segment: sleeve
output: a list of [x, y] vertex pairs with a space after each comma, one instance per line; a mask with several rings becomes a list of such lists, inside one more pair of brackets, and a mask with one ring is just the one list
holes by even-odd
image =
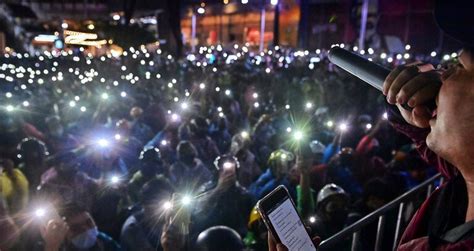
[[404, 120], [397, 107], [395, 106], [388, 106], [389, 121], [396, 130], [410, 138], [414, 143], [418, 151], [423, 159], [429, 164], [435, 166], [442, 175], [448, 179], [450, 179], [456, 175], [458, 171], [454, 166], [445, 160], [438, 156], [432, 151], [428, 147], [426, 143], [426, 137], [430, 132], [430, 128], [418, 128], [408, 124]]
[[[296, 201], [298, 213], [302, 214], [303, 210], [303, 209], [305, 205], [303, 205], [304, 201], [302, 197], [302, 194], [301, 187], [299, 184], [296, 188], [296, 196], [297, 200]], [[314, 212], [316, 211], [316, 207], [314, 199], [314, 195], [315, 191], [312, 189], [310, 189], [310, 195], [308, 207], [308, 212]]]

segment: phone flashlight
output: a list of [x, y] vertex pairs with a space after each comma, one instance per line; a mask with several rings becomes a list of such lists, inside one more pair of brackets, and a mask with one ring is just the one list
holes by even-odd
[[163, 203], [162, 208], [165, 210], [169, 210], [173, 207], [173, 203], [171, 201], [167, 201]]
[[187, 195], [184, 195], [181, 200], [181, 204], [185, 206], [189, 206], [192, 202], [192, 200], [191, 196]]

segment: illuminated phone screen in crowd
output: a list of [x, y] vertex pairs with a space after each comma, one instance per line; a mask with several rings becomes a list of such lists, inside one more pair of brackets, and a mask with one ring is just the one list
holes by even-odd
[[277, 205], [272, 209], [268, 215], [268, 217], [282, 243], [291, 251], [315, 251], [316, 249], [313, 243], [306, 230], [304, 225], [301, 221], [299, 216], [291, 201], [288, 198], [281, 203], [282, 204]]

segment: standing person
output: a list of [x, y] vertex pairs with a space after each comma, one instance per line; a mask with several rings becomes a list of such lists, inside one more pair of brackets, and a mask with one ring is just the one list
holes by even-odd
[[6, 204], [8, 211], [12, 214], [19, 212], [22, 209], [26, 207], [29, 198], [28, 181], [21, 171], [14, 167], [13, 161], [9, 159], [0, 159], [0, 197], [5, 199]]
[[21, 158], [20, 159], [20, 170], [22, 170], [29, 182], [30, 192], [33, 192], [37, 189], [41, 182], [41, 175], [46, 171], [48, 167], [46, 163], [46, 159], [49, 154], [48, 150], [45, 144], [41, 141], [34, 138], [24, 138], [20, 143], [17, 148], [18, 152], [17, 157]]
[[51, 251], [68, 250], [75, 251], [117, 251], [121, 250], [120, 246], [109, 236], [104, 233], [99, 231], [95, 222], [87, 210], [74, 203], [67, 203], [60, 211], [60, 215], [64, 218], [60, 219], [50, 220], [41, 232], [44, 244], [44, 251]]
[[178, 144], [177, 149], [177, 153], [178, 161], [171, 166], [170, 171], [170, 179], [172, 183], [178, 188], [189, 190], [197, 189], [202, 185], [212, 179], [212, 174], [210, 170], [206, 167], [198, 157], [197, 150], [191, 142], [187, 141], [183, 141]]

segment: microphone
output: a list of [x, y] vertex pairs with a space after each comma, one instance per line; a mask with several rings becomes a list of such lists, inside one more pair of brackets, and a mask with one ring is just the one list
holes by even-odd
[[[331, 62], [351, 74], [357, 77], [367, 83], [381, 92], [382, 92], [383, 88], [383, 84], [386, 78], [391, 70], [380, 65], [370, 61], [356, 54], [346, 50], [339, 47], [334, 47], [328, 52], [328, 57]], [[432, 111], [436, 108], [435, 100], [427, 102], [426, 106]], [[411, 111], [414, 109], [409, 107], [407, 103], [400, 105], [405, 109]]]
[[383, 89], [383, 84], [385, 79], [391, 71], [386, 68], [368, 60], [354, 53], [348, 51], [339, 47], [333, 47], [329, 52], [328, 57], [331, 62], [346, 71], [362, 80], [380, 91], [384, 90]]

